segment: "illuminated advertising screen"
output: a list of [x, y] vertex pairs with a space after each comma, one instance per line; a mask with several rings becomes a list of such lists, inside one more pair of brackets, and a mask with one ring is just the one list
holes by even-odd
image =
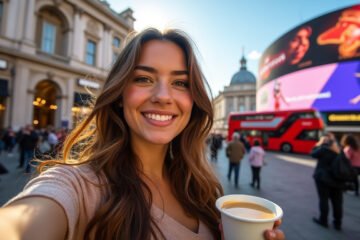
[[295, 28], [284, 35], [276, 41], [265, 51], [260, 60], [259, 67], [259, 85], [262, 86], [274, 79], [295, 71], [331, 63], [360, 59], [360, 4], [330, 13], [314, 19], [303, 24]]
[[257, 110], [287, 110], [303, 108], [315, 108], [321, 111], [360, 111], [360, 60], [355, 61], [350, 61], [328, 64], [305, 69], [284, 75], [263, 85], [257, 92]]
[[260, 60], [257, 99], [257, 111], [292, 110], [303, 108], [315, 108], [323, 112], [334, 112], [339, 111], [360, 112], [360, 4], [342, 9], [322, 16], [307, 22], [295, 28], [277, 40], [265, 51]]

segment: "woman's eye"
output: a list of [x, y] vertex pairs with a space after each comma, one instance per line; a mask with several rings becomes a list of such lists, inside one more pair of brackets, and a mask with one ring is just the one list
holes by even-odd
[[142, 76], [140, 77], [136, 77], [134, 78], [134, 82], [139, 83], [150, 83], [152, 82], [151, 78]]
[[189, 88], [189, 82], [184, 80], [175, 80], [173, 84], [178, 87], [187, 88]]

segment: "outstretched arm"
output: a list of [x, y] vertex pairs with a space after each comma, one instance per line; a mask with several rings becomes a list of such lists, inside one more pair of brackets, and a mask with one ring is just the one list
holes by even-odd
[[59, 204], [52, 200], [44, 197], [30, 197], [18, 200], [5, 207], [0, 208], [0, 225], [1, 239], [13, 240], [24, 239], [48, 239], [61, 240], [65, 239], [67, 230], [67, 219], [64, 210]]

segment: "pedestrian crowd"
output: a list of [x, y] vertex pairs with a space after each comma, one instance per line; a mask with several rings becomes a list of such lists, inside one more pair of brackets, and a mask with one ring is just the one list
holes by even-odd
[[[327, 132], [322, 135], [309, 155], [318, 160], [314, 172], [313, 176], [319, 200], [319, 217], [313, 217], [313, 222], [325, 228], [329, 228], [328, 219], [330, 204], [331, 202], [333, 218], [332, 224], [336, 230], [341, 231], [342, 227], [343, 209], [343, 193], [346, 191], [353, 191], [355, 196], [359, 196], [360, 155], [360, 140], [355, 136], [351, 134], [344, 134], [338, 142], [333, 133]], [[255, 139], [251, 145], [244, 134], [238, 132], [234, 132], [231, 139], [226, 146], [225, 153], [229, 161], [229, 165], [227, 177], [230, 182], [233, 175], [235, 188], [239, 187], [239, 178], [241, 162], [248, 151], [248, 159], [250, 164], [252, 176], [250, 186], [254, 188], [260, 189], [261, 184], [260, 179], [261, 168], [266, 164], [265, 159], [265, 152], [259, 140]], [[215, 151], [217, 159], [217, 148], [214, 152], [214, 145], [215, 139], [222, 139], [220, 134], [213, 134], [208, 141], [211, 158], [212, 159]], [[218, 142], [217, 145], [223, 145]]]
[[[68, 132], [68, 129], [64, 128], [56, 129], [50, 125], [46, 128], [39, 129], [35, 129], [32, 125], [28, 124], [16, 131], [12, 127], [8, 127], [8, 128], [0, 132], [0, 157], [5, 154], [10, 157], [14, 156], [15, 151], [18, 151], [18, 163], [19, 161], [18, 168], [24, 169], [24, 172], [29, 173], [32, 171], [32, 164], [36, 162], [30, 161], [35, 158], [38, 159], [45, 159], [54, 158], [60, 150], [63, 143]], [[3, 173], [8, 173], [5, 167], [1, 165], [0, 169], [4, 169]]]
[[310, 155], [317, 160], [317, 164], [315, 168], [313, 176], [314, 178], [319, 200], [319, 217], [313, 217], [313, 221], [317, 224], [328, 229], [329, 201], [332, 206], [333, 220], [332, 222], [335, 229], [341, 231], [342, 227], [343, 209], [343, 195], [344, 191], [354, 191], [356, 196], [359, 196], [359, 189], [358, 176], [360, 173], [360, 149], [359, 140], [354, 135], [348, 134], [343, 135], [339, 144], [333, 133], [325, 133], [320, 139], [315, 146]]

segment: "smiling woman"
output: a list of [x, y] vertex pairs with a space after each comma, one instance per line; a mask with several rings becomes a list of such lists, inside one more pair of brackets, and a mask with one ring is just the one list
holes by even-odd
[[[218, 227], [219, 214], [215, 208], [215, 200], [222, 195], [222, 189], [205, 158], [204, 143], [212, 125], [213, 114], [210, 100], [207, 95], [206, 84], [192, 49], [191, 42], [183, 32], [172, 30], [162, 33], [154, 29], [147, 29], [133, 37], [120, 55], [109, 75], [103, 89], [87, 119], [72, 132], [65, 142], [62, 158], [41, 163], [39, 170], [43, 172], [28, 184], [23, 192], [9, 202], [5, 208], [6, 212], [13, 211], [21, 212], [25, 209], [30, 209], [26, 223], [20, 222], [26, 228], [19, 234], [27, 234], [32, 239], [39, 239], [39, 232], [36, 226], [46, 218], [56, 219], [53, 223], [57, 228], [49, 228], [49, 239], [61, 239], [67, 234], [67, 239], [191, 239], [217, 239], [221, 236]], [[14, 217], [9, 224], [16, 226], [17, 221]], [[43, 208], [36, 203], [40, 197], [43, 204]], [[53, 211], [46, 212], [51, 207]]]
[[213, 115], [211, 103], [206, 91], [206, 82], [195, 57], [191, 43], [184, 33], [176, 30], [170, 30], [162, 33], [155, 29], [148, 29], [134, 36], [119, 56], [105, 83], [102, 92], [98, 97], [90, 114], [68, 137], [65, 142], [62, 157], [41, 163], [39, 169], [41, 174], [30, 181], [22, 192], [8, 202], [4, 208], [0, 210], [0, 231], [4, 239], [44, 239], [138, 239], [220, 239], [219, 214], [215, 207], [215, 200], [224, 193], [205, 157], [205, 140], [211, 128]]

